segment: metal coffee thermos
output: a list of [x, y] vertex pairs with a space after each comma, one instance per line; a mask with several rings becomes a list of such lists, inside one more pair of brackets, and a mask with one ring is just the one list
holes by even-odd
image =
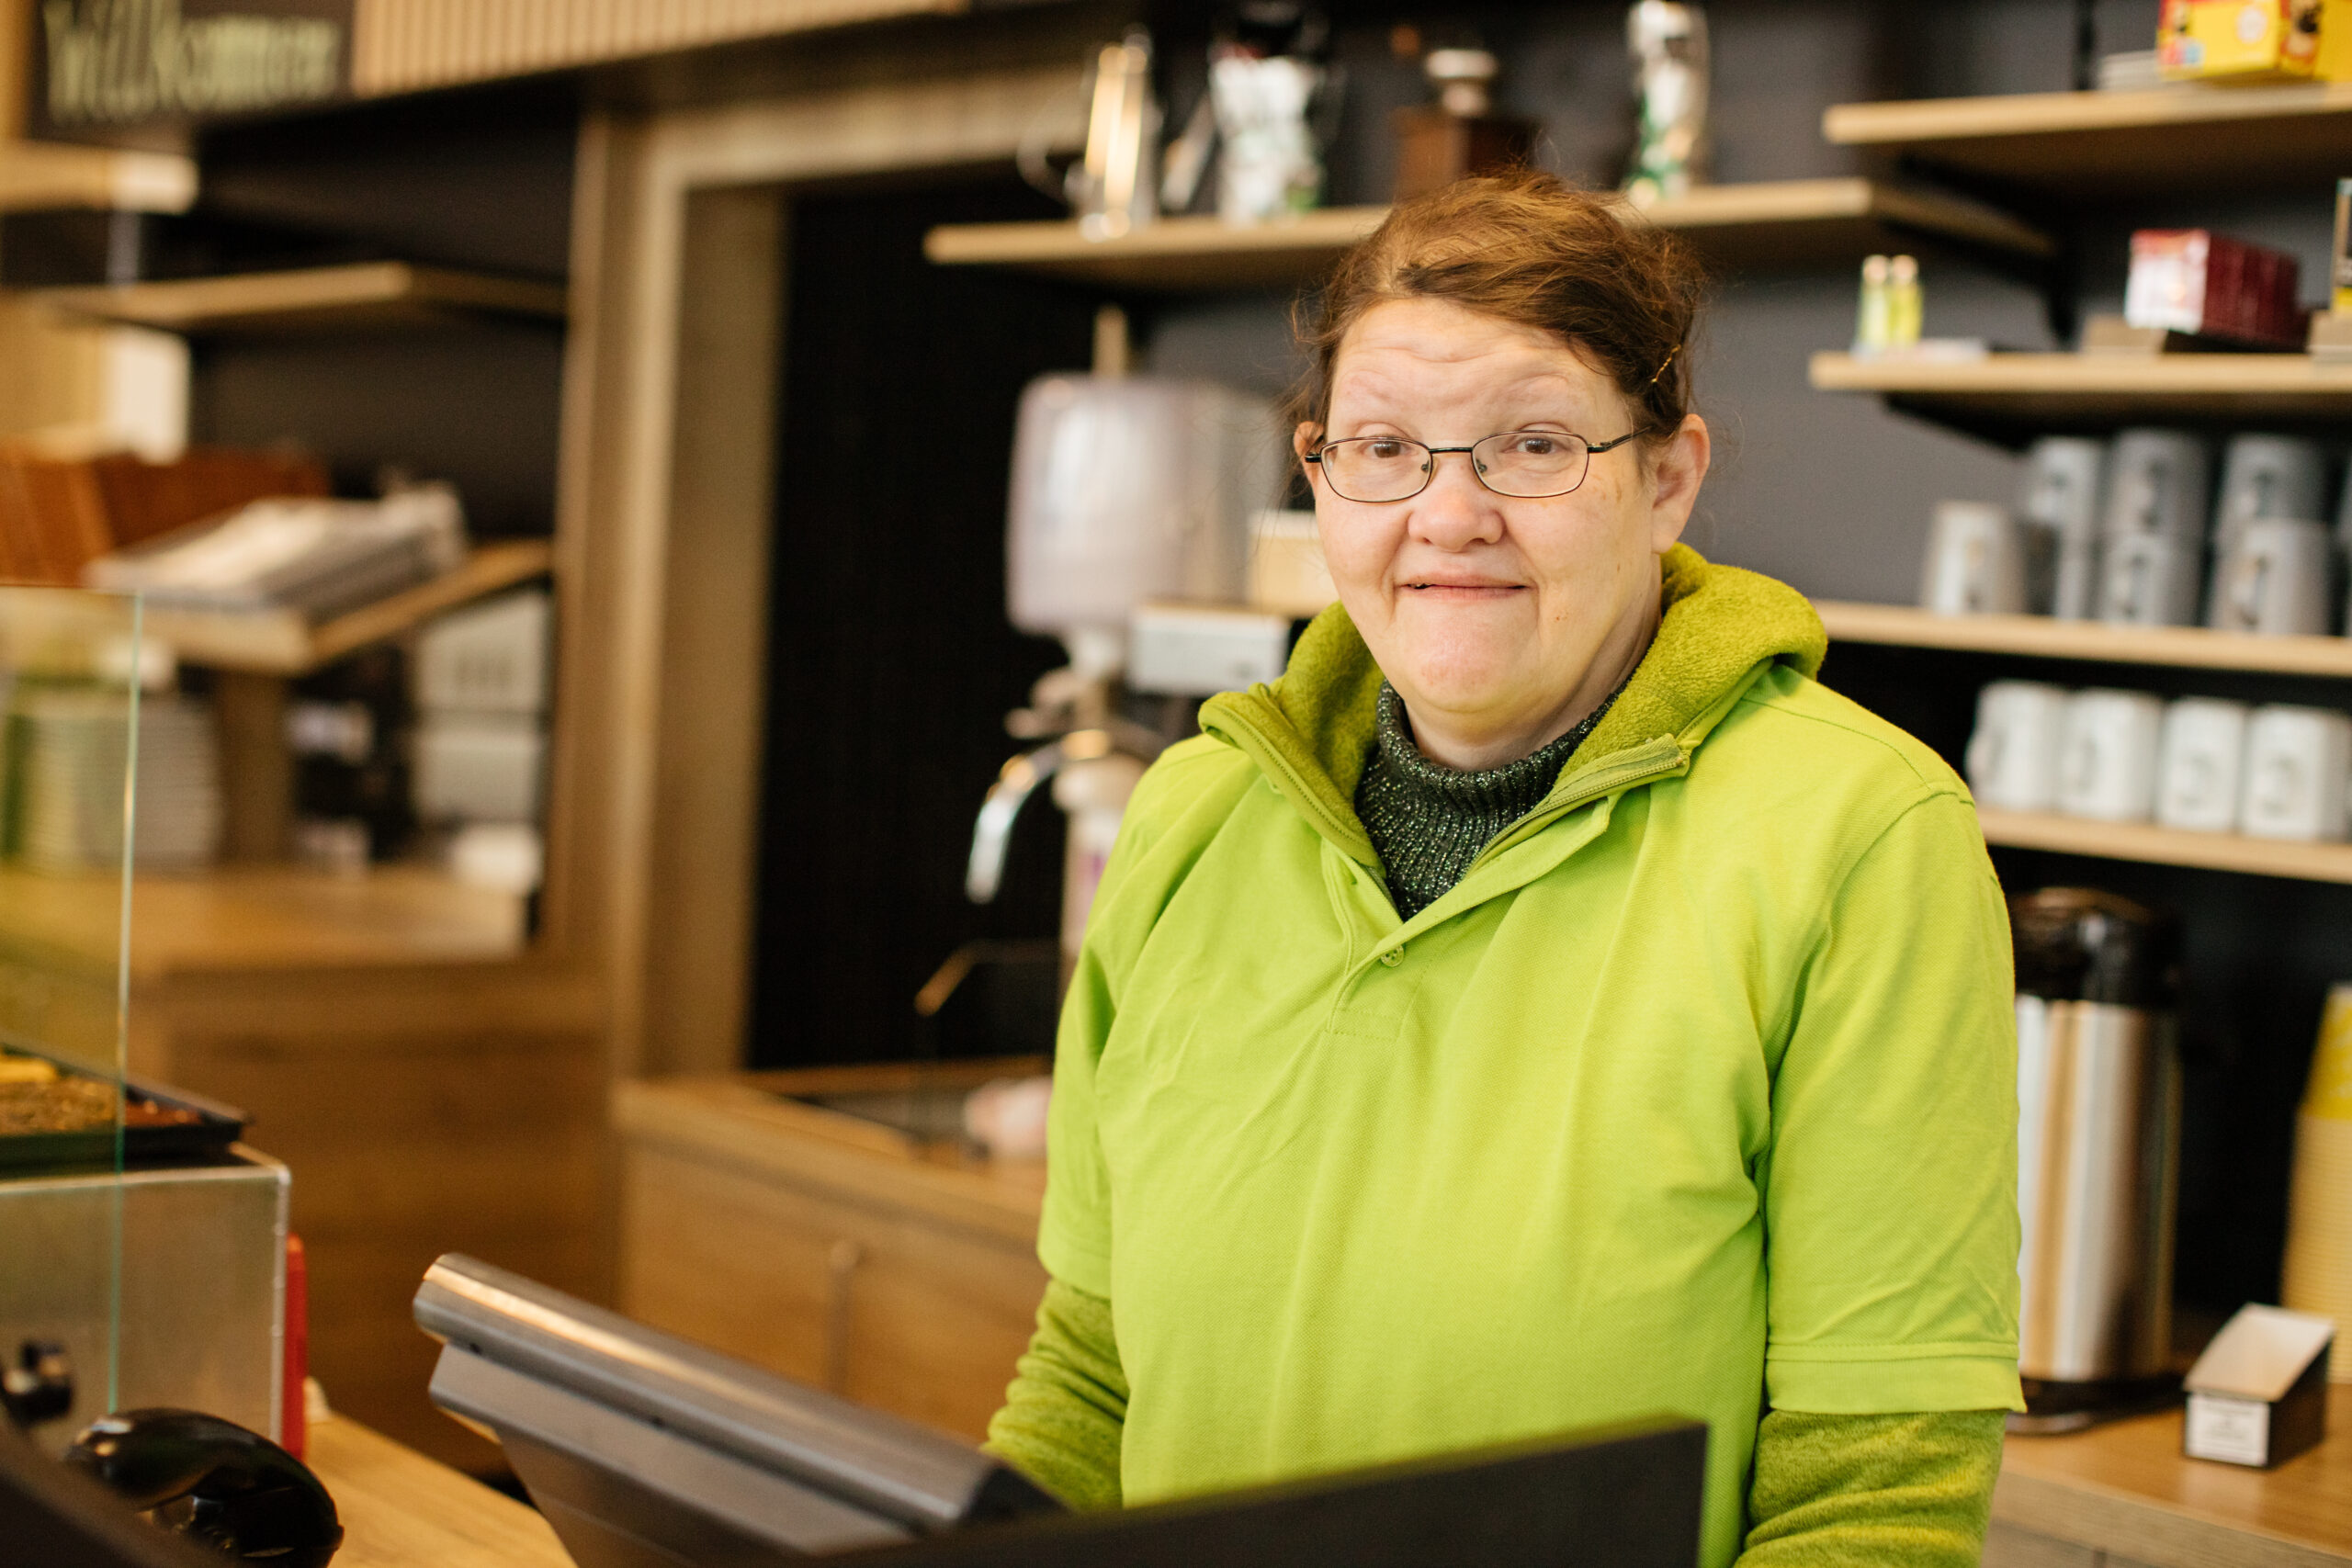
[[2050, 888], [2013, 899], [2019, 1073], [2020, 1367], [2031, 1415], [2075, 1424], [2094, 1419], [2103, 1403], [2126, 1400], [2165, 1373], [2169, 1354], [2174, 1224], [2181, 1096], [2168, 924], [2140, 906], [2110, 894], [2082, 888]]

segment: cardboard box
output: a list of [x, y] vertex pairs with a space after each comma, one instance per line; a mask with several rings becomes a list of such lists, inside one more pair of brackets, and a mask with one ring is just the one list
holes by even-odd
[[2246, 83], [2272, 81], [2344, 80], [2352, 74], [2352, 0], [2165, 0], [2159, 19], [2157, 51], [2159, 71], [2167, 80], [2214, 80]]
[[2292, 254], [2200, 230], [2142, 230], [2132, 235], [2124, 315], [2132, 327], [2194, 334], [2253, 347], [2293, 351], [2305, 345], [2307, 317], [2297, 299], [2299, 263]]
[[2243, 1307], [2206, 1348], [2184, 1381], [2188, 1395], [2182, 1450], [2188, 1457], [2271, 1469], [2316, 1445], [2325, 1436], [2328, 1354], [2335, 1328], [2328, 1318], [2258, 1305]]

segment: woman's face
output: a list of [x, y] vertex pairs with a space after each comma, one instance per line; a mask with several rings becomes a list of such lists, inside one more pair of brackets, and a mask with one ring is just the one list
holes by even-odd
[[[1504, 498], [1483, 488], [1464, 455], [1441, 456], [1427, 488], [1408, 501], [1365, 504], [1334, 495], [1315, 464], [1307, 464], [1324, 549], [1342, 603], [1411, 716], [1418, 743], [1433, 759], [1455, 767], [1488, 767], [1527, 753], [1566, 730], [1613, 688], [1644, 649], [1657, 614], [1660, 557], [1680, 536], [1706, 468], [1706, 426], [1693, 415], [1644, 462], [1637, 442], [1592, 456], [1581, 486], [1566, 495], [1540, 499]], [[1303, 423], [1294, 440], [1302, 456], [1319, 441], [1393, 434], [1433, 446], [1465, 446], [1493, 433], [1544, 430], [1606, 443], [1636, 428], [1640, 415], [1611, 381], [1553, 336], [1441, 299], [1385, 302], [1366, 312], [1346, 334], [1334, 359], [1329, 430]]]

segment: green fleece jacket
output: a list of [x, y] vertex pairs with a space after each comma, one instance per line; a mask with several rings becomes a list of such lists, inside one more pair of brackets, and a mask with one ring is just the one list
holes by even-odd
[[[1759, 1423], [1748, 1496], [1748, 1528], [1738, 1568], [1971, 1568], [1979, 1562], [2001, 1455], [2005, 1412], [1995, 1410], [1870, 1416], [1768, 1412]], [[991, 1420], [988, 1448], [1077, 1507], [1119, 1506], [1121, 1434], [1128, 1396], [1108, 1302], [1050, 1280], [1029, 1349], [1021, 1360], [1005, 1407]]]
[[1317, 618], [1281, 682], [1210, 702], [1201, 739], [1170, 750], [1139, 787], [1099, 896], [1062, 1021], [1041, 1255], [1056, 1282], [993, 1443], [1076, 1501], [1138, 1501], [1674, 1409], [1709, 1421], [1712, 1443], [1702, 1562], [1968, 1562], [1976, 1551], [2015, 1373], [2014, 1054], [2005, 913], [1963, 785], [1927, 748], [1812, 682], [1825, 638], [1801, 596], [1679, 547], [1668, 556], [1660, 631], [1619, 698], [1535, 809], [1503, 829], [1428, 908], [1400, 916], [1351, 799], [1373, 740], [1380, 672], [1340, 610]]

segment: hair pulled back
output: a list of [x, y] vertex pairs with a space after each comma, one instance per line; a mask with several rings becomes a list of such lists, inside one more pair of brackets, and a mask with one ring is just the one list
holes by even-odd
[[1347, 332], [1373, 307], [1399, 299], [1437, 299], [1559, 337], [1619, 387], [1652, 437], [1670, 434], [1690, 412], [1692, 390], [1689, 344], [1704, 290], [1705, 277], [1686, 244], [1645, 220], [1620, 196], [1574, 189], [1549, 174], [1517, 169], [1499, 175], [1466, 179], [1396, 206], [1377, 230], [1344, 255], [1315, 310], [1303, 305], [1294, 325], [1311, 364], [1291, 403], [1295, 420], [1321, 423], [1328, 415], [1335, 358]]

